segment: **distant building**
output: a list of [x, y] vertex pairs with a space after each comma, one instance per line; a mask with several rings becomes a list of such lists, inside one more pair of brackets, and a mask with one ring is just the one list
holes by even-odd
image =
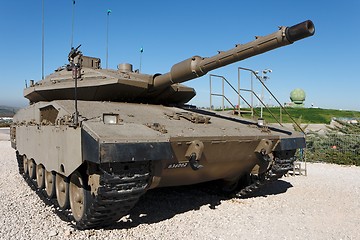
[[13, 119], [12, 117], [0, 117], [0, 123], [10, 123], [14, 120]]

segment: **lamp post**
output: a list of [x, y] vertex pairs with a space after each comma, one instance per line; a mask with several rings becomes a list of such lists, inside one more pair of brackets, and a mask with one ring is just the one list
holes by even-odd
[[[261, 97], [261, 101], [264, 102], [264, 87], [265, 81], [269, 79], [271, 77], [269, 77], [265, 74], [272, 73], [272, 70], [270, 69], [266, 69], [261, 72], [261, 74], [260, 79], [262, 83], [262, 90]], [[263, 118], [263, 104], [261, 104], [261, 107], [260, 118]]]

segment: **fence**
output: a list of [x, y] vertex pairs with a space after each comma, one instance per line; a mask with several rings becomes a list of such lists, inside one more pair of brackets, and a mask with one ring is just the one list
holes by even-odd
[[355, 165], [360, 166], [360, 135], [352, 134], [329, 133], [325, 135], [311, 133], [306, 136], [307, 145], [307, 149], [305, 151], [306, 161], [311, 162], [326, 162], [340, 164], [351, 165]]

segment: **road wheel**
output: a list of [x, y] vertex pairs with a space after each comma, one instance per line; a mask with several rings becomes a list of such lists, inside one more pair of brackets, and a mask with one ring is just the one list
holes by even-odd
[[34, 160], [33, 159], [29, 159], [31, 160], [28, 160], [27, 167], [28, 165], [28, 174], [30, 178], [31, 179], [35, 179], [36, 177], [36, 164]]
[[69, 208], [69, 183], [67, 178], [57, 173], [56, 176], [56, 195], [58, 204], [60, 208], [60, 209], [64, 210], [68, 208]]
[[40, 164], [36, 166], [36, 179], [37, 185], [39, 189], [44, 189], [45, 185], [45, 169], [43, 165], [41, 164]]
[[46, 193], [48, 198], [53, 198], [56, 194], [56, 190], [55, 192], [56, 187], [55, 185], [56, 179], [55, 175], [56, 176], [54, 172], [50, 172], [45, 170], [45, 187]]
[[74, 218], [77, 223], [81, 225], [81, 224], [84, 220], [86, 217], [86, 212], [90, 205], [91, 200], [91, 196], [89, 190], [86, 189], [86, 185], [84, 180], [81, 174], [77, 171], [75, 171], [71, 176], [70, 180], [69, 189], [70, 204], [72, 213]]
[[24, 174], [27, 175], [28, 175], [28, 160], [25, 154], [23, 157], [23, 164]]

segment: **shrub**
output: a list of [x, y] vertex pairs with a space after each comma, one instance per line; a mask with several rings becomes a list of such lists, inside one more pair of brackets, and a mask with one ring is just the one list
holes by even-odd
[[325, 135], [321, 135], [317, 133], [311, 132], [306, 136], [307, 147], [306, 152], [306, 157], [307, 161], [316, 162], [325, 162], [346, 165], [355, 165], [360, 166], [360, 149], [360, 128], [359, 124], [351, 124], [339, 121], [337, 121], [339, 125], [328, 129]]

